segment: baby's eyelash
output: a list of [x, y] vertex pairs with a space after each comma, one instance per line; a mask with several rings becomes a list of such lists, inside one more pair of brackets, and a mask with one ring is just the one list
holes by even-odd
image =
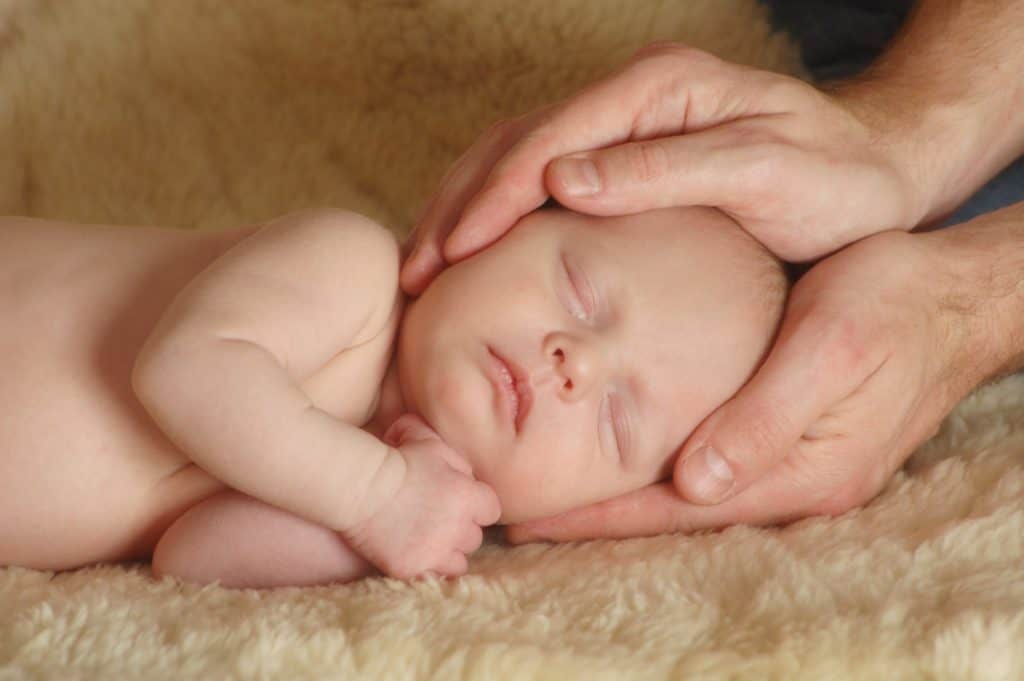
[[585, 275], [576, 268], [567, 257], [563, 254], [562, 261], [565, 272], [573, 292], [573, 297], [570, 312], [573, 316], [582, 321], [586, 321], [592, 317], [595, 305], [593, 291]]
[[629, 446], [629, 424], [620, 402], [615, 398], [614, 391], [607, 394], [602, 402], [600, 413], [600, 429], [611, 428], [611, 438], [614, 442], [616, 452], [622, 461], [626, 458]]
[[629, 425], [627, 416], [620, 401], [613, 394], [611, 398], [610, 411], [617, 447], [621, 457], [625, 458], [627, 454], [629, 446]]

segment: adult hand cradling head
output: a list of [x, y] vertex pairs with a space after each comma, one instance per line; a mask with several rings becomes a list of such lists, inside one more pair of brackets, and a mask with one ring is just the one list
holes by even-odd
[[1024, 269], [1024, 205], [1017, 206], [941, 232], [913, 235], [899, 233], [941, 219], [1024, 150], [1020, 73], [1024, 71], [1024, 2], [1005, 0], [978, 6], [921, 1], [896, 40], [863, 77], [820, 90], [795, 79], [737, 66], [690, 48], [662, 43], [642, 50], [620, 70], [561, 103], [490, 129], [453, 167], [416, 228], [414, 247], [401, 272], [404, 289], [416, 295], [449, 263], [461, 260], [496, 242], [515, 222], [553, 196], [571, 210], [596, 215], [621, 215], [669, 206], [704, 205], [717, 207], [785, 261], [820, 261], [795, 285], [775, 345], [751, 380], [701, 424], [683, 447], [674, 470], [675, 488], [656, 486], [566, 515], [513, 528], [512, 540], [626, 535], [788, 520], [812, 514], [842, 512], [869, 500], [965, 394], [985, 379], [1020, 366], [1024, 348], [1013, 322], [1023, 311], [1017, 284]]

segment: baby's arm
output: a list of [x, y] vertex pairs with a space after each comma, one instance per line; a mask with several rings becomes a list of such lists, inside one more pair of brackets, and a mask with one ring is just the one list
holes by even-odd
[[[492, 491], [471, 479], [468, 464], [449, 449], [421, 419], [406, 414], [395, 421], [384, 436], [406, 459], [407, 471], [401, 490], [347, 537], [232, 489], [211, 496], [182, 514], [163, 534], [153, 553], [153, 572], [159, 576], [168, 575], [199, 583], [220, 582], [223, 586], [258, 587], [321, 584], [351, 581], [376, 572], [368, 557], [393, 576], [412, 577], [428, 569], [445, 575], [460, 575], [468, 568], [465, 555], [478, 548], [483, 537], [479, 526], [493, 523], [501, 512]], [[479, 502], [463, 507], [460, 498], [479, 497]], [[466, 523], [467, 511], [474, 521]]]
[[369, 558], [393, 577], [412, 577], [428, 570], [447, 575], [462, 575], [467, 569], [466, 555], [478, 548], [482, 540], [481, 526], [497, 521], [500, 510], [492, 490], [472, 480], [468, 464], [453, 451], [420, 418], [407, 414], [397, 419], [383, 436], [403, 454], [407, 469], [401, 490], [344, 538], [333, 531], [234, 490], [226, 490], [200, 502], [177, 519], [160, 539], [153, 554], [153, 574], [174, 576], [201, 584], [219, 580], [223, 586], [260, 587], [348, 582], [375, 573]]
[[346, 542], [340, 534], [234, 490], [224, 490], [204, 500], [181, 515], [164, 533], [154, 550], [152, 567], [155, 577], [172, 576], [191, 582], [204, 584], [216, 581], [227, 587], [259, 588], [312, 585], [351, 581], [377, 573], [375, 568]]
[[396, 451], [373, 436], [316, 408], [299, 383], [343, 350], [368, 341], [384, 328], [400, 301], [397, 284], [399, 257], [396, 241], [386, 230], [366, 218], [351, 213], [322, 212], [282, 217], [238, 244], [207, 268], [180, 293], [140, 352], [132, 378], [137, 396], [166, 435], [198, 465], [233, 488], [329, 528], [344, 532], [396, 493], [405, 474], [405, 461]]

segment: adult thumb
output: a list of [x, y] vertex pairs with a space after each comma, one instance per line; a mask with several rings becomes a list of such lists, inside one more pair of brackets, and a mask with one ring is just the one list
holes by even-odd
[[701, 504], [718, 504], [742, 492], [790, 454], [808, 428], [824, 411], [819, 394], [815, 394], [813, 377], [805, 365], [794, 364], [771, 354], [767, 361], [749, 382], [731, 399], [722, 405], [697, 428], [684, 445], [675, 466], [673, 479], [678, 493], [690, 502]]
[[728, 152], [735, 141], [732, 131], [714, 129], [674, 136], [626, 143], [593, 151], [573, 154], [553, 160], [545, 169], [545, 185], [549, 193], [562, 205], [572, 210], [593, 215], [621, 215], [674, 206], [697, 205], [728, 206], [737, 199], [735, 162], [742, 154]]

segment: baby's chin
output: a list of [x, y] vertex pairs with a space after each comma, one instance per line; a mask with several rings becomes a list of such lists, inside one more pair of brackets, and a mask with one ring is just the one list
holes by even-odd
[[492, 487], [498, 498], [501, 508], [500, 524], [506, 525], [527, 522], [555, 516], [598, 502], [599, 498], [589, 498], [575, 497], [572, 490], [561, 484], [556, 485], [546, 491], [539, 489], [536, 481], [521, 482], [514, 479], [503, 479], [498, 476], [490, 475], [481, 467], [480, 473], [476, 475], [477, 479]]

